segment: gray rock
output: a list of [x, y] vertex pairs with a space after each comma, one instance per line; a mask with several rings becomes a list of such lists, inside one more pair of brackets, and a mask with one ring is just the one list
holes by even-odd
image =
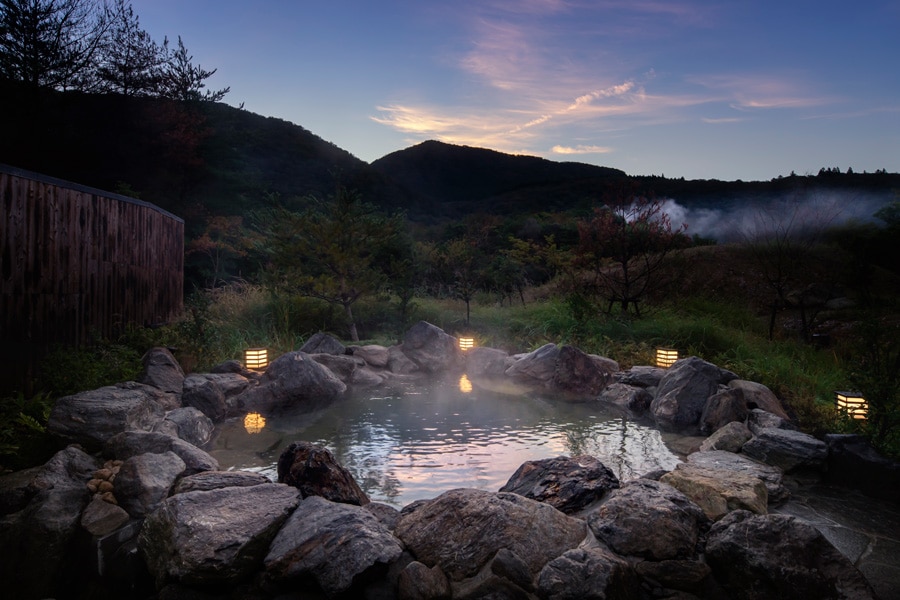
[[494, 557], [489, 566], [491, 573], [510, 582], [519, 588], [527, 592], [534, 592], [534, 578], [530, 570], [526, 561], [510, 550], [506, 548], [501, 548]]
[[619, 407], [626, 410], [635, 415], [642, 415], [648, 410], [654, 397], [644, 388], [620, 382], [621, 383], [611, 383], [602, 390], [598, 398], [599, 401], [608, 403]]
[[36, 481], [44, 466], [38, 466], [27, 469], [0, 475], [0, 516], [10, 514], [22, 510], [40, 490]]
[[403, 352], [402, 345], [389, 347], [389, 359], [388, 370], [395, 375], [409, 375], [418, 372], [420, 368]]
[[767, 514], [768, 499], [766, 486], [760, 479], [746, 473], [736, 472], [727, 472], [721, 469], [710, 469], [688, 463], [681, 463], [672, 471], [660, 478], [660, 482], [670, 485], [683, 493], [701, 508], [709, 519], [715, 521], [721, 518], [731, 511], [738, 510], [747, 510], [760, 514]]
[[749, 413], [742, 390], [728, 388], [716, 393], [709, 398], [704, 406], [700, 421], [700, 432], [707, 435], [720, 429], [730, 423], [737, 422], [743, 424]]
[[790, 420], [780, 401], [770, 389], [764, 385], [757, 382], [735, 379], [727, 383], [729, 388], [742, 391], [747, 409], [758, 408], [778, 416], [784, 419]]
[[127, 523], [130, 519], [129, 513], [119, 506], [110, 503], [103, 500], [96, 496], [86, 507], [81, 517], [81, 526], [90, 534], [95, 537], [101, 537], [112, 533]]
[[138, 537], [138, 547], [145, 557], [148, 568], [156, 578], [158, 586], [169, 580], [197, 586], [232, 585], [249, 578], [263, 567], [263, 561], [272, 541], [300, 500], [298, 490], [279, 484], [267, 484], [248, 487], [232, 487], [207, 491], [195, 491], [171, 496], [146, 518]]
[[797, 431], [781, 429], [767, 428], [759, 431], [757, 435], [742, 447], [741, 452], [751, 458], [770, 465], [778, 467], [786, 473], [801, 471], [808, 472], [823, 472], [827, 467], [826, 462], [828, 453], [826, 444], [810, 435]]
[[170, 394], [180, 397], [185, 376], [183, 369], [169, 350], [165, 348], [155, 347], [146, 352], [142, 358], [143, 368], [138, 378], [139, 383], [150, 385]]
[[338, 340], [332, 336], [323, 332], [319, 332], [311, 336], [300, 349], [300, 352], [308, 354], [324, 354], [341, 355], [346, 354], [347, 348]]
[[366, 345], [362, 346], [350, 346], [348, 349], [353, 356], [360, 358], [367, 364], [372, 367], [380, 369], [384, 369], [388, 368], [390, 357], [390, 353], [387, 347], [379, 345]]
[[336, 376], [346, 384], [350, 383], [353, 375], [356, 370], [364, 366], [365, 362], [362, 358], [345, 354], [340, 355], [328, 354], [311, 354], [310, 357], [318, 363], [326, 367]]
[[670, 431], [695, 430], [699, 427], [700, 419], [708, 398], [718, 392], [718, 386], [736, 378], [735, 374], [724, 370], [697, 357], [689, 357], [678, 361], [668, 370], [661, 380], [657, 392], [650, 409], [656, 423], [662, 429]]
[[266, 579], [277, 584], [284, 584], [311, 576], [326, 594], [333, 595], [347, 591], [357, 577], [378, 566], [385, 566], [399, 558], [403, 550], [396, 538], [368, 511], [361, 507], [335, 503], [314, 495], [302, 501], [273, 540], [264, 562]]
[[195, 491], [206, 491], [229, 487], [247, 487], [271, 483], [269, 479], [261, 474], [245, 471], [205, 471], [181, 478], [172, 490], [172, 494], [184, 493]]
[[163, 392], [152, 386], [129, 382], [63, 397], [58, 400], [51, 411], [47, 427], [51, 433], [65, 440], [81, 444], [90, 450], [99, 449], [111, 437], [124, 431], [151, 431], [164, 417], [166, 411]]
[[214, 422], [218, 422], [225, 418], [228, 413], [225, 395], [222, 389], [213, 381], [203, 375], [197, 374], [191, 374], [184, 379], [182, 401], [184, 406], [196, 408]]
[[238, 397], [238, 404], [242, 411], [266, 413], [279, 408], [288, 408], [300, 405], [307, 401], [333, 400], [345, 392], [348, 387], [328, 369], [315, 361], [308, 354], [301, 352], [290, 352], [283, 355], [270, 364], [258, 385], [249, 389]]
[[611, 493], [610, 498], [588, 516], [587, 522], [594, 535], [617, 553], [626, 556], [635, 556], [655, 561], [693, 557], [702, 530], [708, 525], [708, 520], [703, 511], [683, 493], [666, 484], [646, 479], [635, 479]]
[[758, 435], [761, 430], [768, 428], [772, 428], [792, 430], [797, 430], [796, 426], [788, 420], [766, 411], [757, 408], [750, 410], [747, 421], [748, 428], [754, 435]]
[[378, 502], [370, 502], [364, 505], [364, 508], [373, 514], [384, 526], [393, 531], [399, 521], [401, 513], [398, 509], [390, 505]]
[[594, 359], [575, 347], [566, 345], [560, 346], [550, 343], [519, 358], [507, 369], [506, 376], [516, 383], [527, 386], [539, 392], [552, 393], [558, 397], [571, 400], [584, 400], [597, 397], [610, 381], [611, 375], [603, 363]]
[[547, 562], [579, 544], [586, 535], [584, 522], [567, 516], [548, 505], [509, 493], [493, 493], [472, 489], [459, 489], [446, 492], [434, 499], [405, 508], [394, 533], [418, 560], [426, 564], [439, 566], [451, 581], [457, 582], [475, 575], [502, 547], [512, 551], [524, 560], [532, 574], [536, 575]]
[[580, 600], [588, 598], [604, 599], [609, 598], [624, 599], [640, 597], [638, 593], [639, 585], [635, 574], [626, 561], [599, 547], [571, 549], [547, 564], [538, 575], [538, 593], [541, 598], [556, 600]]
[[11, 598], [42, 598], [66, 595], [81, 575], [79, 562], [73, 559], [72, 549], [80, 528], [80, 516], [91, 498], [86, 485], [101, 462], [72, 445], [58, 452], [34, 474], [32, 486], [36, 491], [23, 509], [0, 518], [0, 575], [4, 582], [4, 594]]
[[687, 457], [688, 463], [710, 469], [719, 469], [725, 473], [739, 472], [751, 475], [763, 481], [767, 489], [768, 501], [770, 505], [782, 503], [790, 498], [790, 492], [783, 483], [783, 472], [779, 468], [759, 462], [742, 455], [720, 450], [694, 452]]
[[414, 325], [405, 333], [401, 347], [403, 353], [422, 371], [426, 373], [438, 373], [458, 370], [463, 364], [462, 352], [459, 348], [457, 338], [449, 335], [439, 328], [425, 321], [421, 321]]
[[450, 600], [452, 596], [450, 584], [445, 574], [436, 566], [430, 568], [417, 560], [409, 563], [399, 575], [398, 584], [399, 597], [403, 600]]
[[335, 502], [352, 504], [361, 506], [368, 503], [369, 499], [359, 486], [350, 472], [340, 465], [331, 452], [326, 448], [306, 442], [292, 442], [280, 455], [277, 465], [278, 481], [299, 489], [303, 497], [320, 496]]
[[700, 444], [700, 451], [724, 450], [730, 452], [738, 452], [744, 444], [751, 439], [753, 435], [743, 422], [732, 421], [714, 431], [715, 432]]
[[124, 432], [110, 438], [104, 446], [104, 455], [108, 457], [123, 460], [146, 453], [162, 454], [170, 451], [176, 454], [186, 465], [184, 476], [204, 471], [219, 471], [219, 465], [217, 460], [204, 451], [181, 439], [160, 433], [150, 432]]
[[168, 496], [176, 480], [185, 471], [185, 463], [174, 452], [168, 451], [162, 454], [144, 453], [125, 459], [114, 482], [114, 493], [121, 507], [133, 517], [142, 518], [157, 508]]
[[644, 388], [654, 388], [658, 387], [661, 380], [668, 370], [662, 368], [642, 365], [643, 366], [634, 366], [628, 370], [617, 374], [616, 379], [619, 383]]
[[173, 435], [197, 447], [203, 447], [211, 441], [214, 430], [214, 425], [211, 419], [201, 411], [191, 406], [187, 406], [170, 411], [166, 414], [164, 419], [155, 427], [154, 431]]
[[656, 589], [667, 590], [675, 590], [698, 595], [702, 597], [708, 586], [711, 570], [707, 564], [698, 560], [666, 560], [657, 562], [651, 561], [641, 561], [635, 565], [635, 570], [645, 584], [649, 583], [653, 591], [652, 597], [676, 597]]
[[591, 504], [601, 499], [610, 491], [619, 487], [619, 482], [615, 474], [596, 458], [591, 456], [577, 456], [575, 457], [560, 457], [526, 462], [521, 465], [500, 490], [502, 492], [512, 492], [534, 500], [546, 503], [566, 514], [575, 514]]
[[498, 349], [486, 347], [475, 347], [465, 352], [465, 371], [470, 378], [476, 379], [480, 378], [495, 379], [502, 378], [513, 361], [507, 352]]
[[812, 526], [793, 517], [782, 515], [758, 515], [745, 511], [736, 511], [726, 516], [711, 528], [706, 548], [706, 558], [715, 576], [733, 600], [755, 600], [761, 598], [778, 598], [782, 600], [820, 598], [870, 599], [875, 597], [867, 582], [847, 558], [842, 555]]

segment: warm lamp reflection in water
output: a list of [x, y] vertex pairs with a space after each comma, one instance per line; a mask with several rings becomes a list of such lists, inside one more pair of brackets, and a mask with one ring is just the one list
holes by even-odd
[[459, 381], [459, 388], [462, 393], [468, 394], [473, 391], [473, 387], [471, 382], [468, 378], [466, 374], [463, 374]]
[[265, 426], [266, 422], [264, 417], [258, 413], [248, 413], [245, 417], [243, 422], [245, 430], [250, 434], [259, 434]]

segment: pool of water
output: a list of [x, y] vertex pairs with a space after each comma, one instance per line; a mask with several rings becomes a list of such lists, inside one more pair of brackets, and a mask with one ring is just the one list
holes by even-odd
[[434, 497], [450, 489], [467, 486], [497, 492], [521, 464], [527, 461], [566, 455], [589, 454], [597, 457], [621, 479], [627, 480], [657, 469], [671, 470], [681, 460], [669, 447], [671, 440], [650, 425], [627, 419], [620, 411], [593, 403], [575, 404], [473, 385], [467, 378], [398, 387], [390, 390], [354, 392], [334, 402], [317, 405], [308, 403], [299, 410], [266, 415], [250, 415], [220, 424], [210, 452], [224, 469], [244, 469], [263, 473], [275, 481], [277, 459], [284, 448], [293, 441], [307, 441], [325, 446], [333, 452], [339, 462], [349, 470], [372, 500], [403, 506], [415, 500]]

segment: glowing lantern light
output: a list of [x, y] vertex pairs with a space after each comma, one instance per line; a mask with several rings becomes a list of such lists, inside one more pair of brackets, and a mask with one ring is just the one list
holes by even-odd
[[459, 346], [462, 351], [465, 351], [471, 349], [475, 346], [475, 342], [474, 338], [470, 337], [459, 337]]
[[258, 413], [248, 413], [245, 417], [243, 422], [245, 430], [250, 434], [258, 434], [265, 426], [266, 422], [264, 417]]
[[473, 390], [473, 386], [471, 382], [468, 378], [466, 374], [463, 374], [459, 381], [459, 387], [461, 392], [465, 394], [471, 393]]
[[841, 391], [835, 391], [835, 398], [836, 406], [839, 411], [844, 412], [853, 419], [862, 420], [867, 419], [868, 405], [863, 396], [859, 392]]
[[244, 351], [244, 360], [245, 366], [249, 369], [255, 369], [257, 370], [266, 368], [268, 364], [267, 349], [265, 348], [249, 348]]
[[669, 368], [678, 360], [678, 351], [674, 349], [658, 348], [656, 351], [656, 367]]

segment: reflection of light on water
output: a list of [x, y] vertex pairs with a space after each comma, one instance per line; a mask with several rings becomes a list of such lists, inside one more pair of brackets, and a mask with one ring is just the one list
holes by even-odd
[[265, 418], [260, 413], [248, 413], [244, 418], [243, 423], [245, 430], [250, 434], [257, 434], [262, 431], [266, 424]]
[[468, 378], [466, 374], [463, 374], [459, 381], [459, 388], [462, 393], [467, 394], [471, 393], [473, 391], [473, 387], [471, 382]]
[[619, 412], [608, 412], [598, 403], [571, 404], [518, 395], [500, 394], [485, 388], [480, 381], [467, 393], [456, 378], [441, 385], [435, 384], [393, 394], [351, 395], [317, 412], [304, 412], [290, 419], [269, 416], [260, 435], [251, 435], [240, 419], [220, 426], [212, 454], [223, 468], [250, 468], [274, 476], [278, 456], [290, 442], [303, 440], [327, 446], [354, 477], [371, 499], [401, 506], [418, 499], [432, 498], [452, 488], [469, 487], [496, 492], [524, 462], [566, 455], [589, 454], [595, 456], [624, 481], [657, 469], [671, 470], [679, 462], [656, 429], [624, 419]]

